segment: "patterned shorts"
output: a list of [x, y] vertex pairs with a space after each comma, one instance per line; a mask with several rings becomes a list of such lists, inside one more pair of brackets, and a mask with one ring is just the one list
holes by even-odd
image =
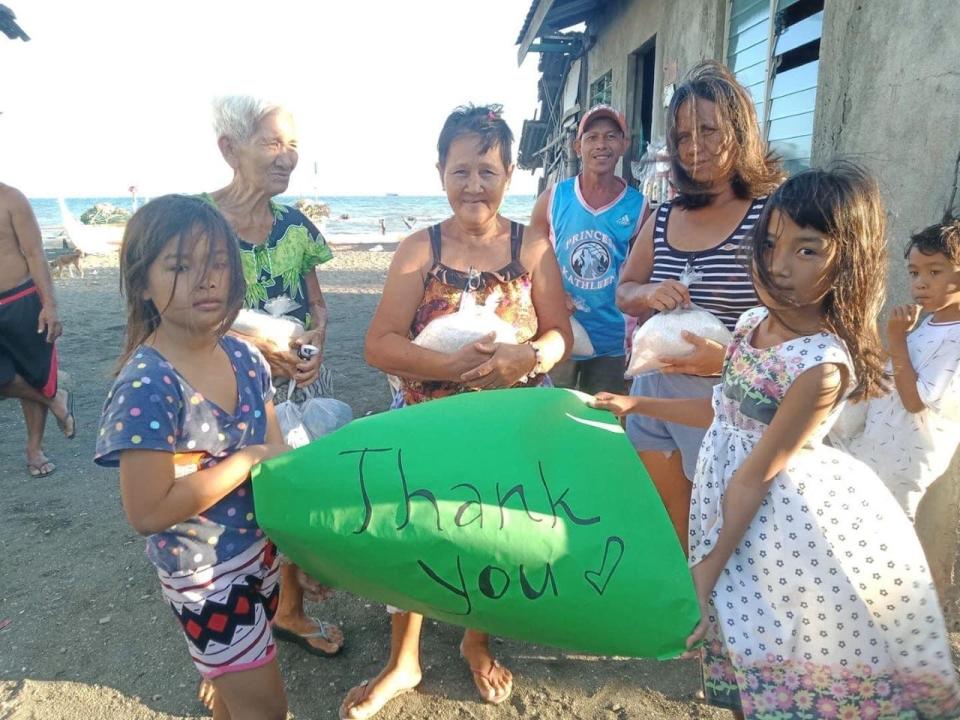
[[267, 540], [255, 544], [239, 555], [220, 564], [189, 573], [172, 575], [157, 569], [163, 593], [182, 627], [191, 657], [200, 674], [208, 680], [226, 673], [252, 669], [270, 663], [276, 652], [271, 630], [271, 621], [276, 610], [279, 596], [279, 563], [275, 546]]

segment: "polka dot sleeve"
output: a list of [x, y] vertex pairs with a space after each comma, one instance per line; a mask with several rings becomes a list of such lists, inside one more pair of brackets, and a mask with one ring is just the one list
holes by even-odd
[[101, 416], [94, 461], [103, 466], [118, 466], [121, 452], [125, 450], [152, 450], [174, 453], [179, 432], [179, 418], [182, 405], [178, 383], [172, 381], [170, 373], [148, 359], [135, 357], [123, 369], [107, 397]]
[[[258, 348], [251, 344], [234, 336], [226, 335], [223, 340], [230, 345], [228, 349], [236, 359], [245, 361], [242, 365], [249, 364], [248, 376], [255, 382], [262, 392], [264, 403], [271, 401], [275, 394], [269, 365]], [[235, 363], [235, 368], [239, 371], [240, 367]]]

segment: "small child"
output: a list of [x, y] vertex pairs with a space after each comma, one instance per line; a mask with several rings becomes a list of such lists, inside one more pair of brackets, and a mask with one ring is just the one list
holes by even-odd
[[103, 409], [95, 458], [100, 465], [119, 466], [122, 503], [132, 527], [147, 536], [147, 556], [156, 567], [162, 591], [181, 624], [193, 663], [216, 690], [212, 715], [218, 720], [243, 717], [286, 718], [286, 699], [275, 656], [270, 623], [278, 602], [278, 564], [275, 549], [256, 524], [249, 472], [254, 465], [285, 450], [274, 414], [269, 366], [254, 347], [225, 334], [242, 305], [245, 287], [237, 238], [221, 215], [200, 199], [170, 194], [147, 204], [130, 219], [122, 244], [120, 270], [127, 311], [126, 341], [118, 373]]
[[742, 314], [712, 399], [666, 399], [598, 394], [594, 405], [622, 414], [642, 413], [690, 425], [709, 425], [699, 456], [690, 511], [689, 559], [704, 618], [687, 641], [689, 648], [704, 638], [703, 677], [707, 702], [731, 709], [740, 718], [953, 718], [960, 707], [960, 690], [951, 661], [945, 626], [921, 547], [910, 524], [880, 480], [867, 466], [822, 442], [846, 398], [876, 395], [884, 377], [876, 320], [883, 297], [885, 269], [883, 210], [876, 184], [858, 167], [844, 164], [828, 170], [812, 170], [793, 176], [772, 194], [754, 232], [752, 266], [761, 307]]
[[[850, 453], [873, 468], [894, 494], [910, 518], [914, 518], [920, 501], [929, 486], [946, 471], [960, 441], [960, 219], [948, 215], [943, 222], [930, 226], [912, 237], [906, 251], [911, 294], [916, 304], [897, 307], [892, 311], [888, 323], [888, 339], [891, 364], [887, 371], [893, 376], [895, 389], [885, 396], [870, 400], [866, 407], [866, 422], [862, 433], [849, 440], [847, 447]], [[929, 314], [917, 325], [921, 310]]]

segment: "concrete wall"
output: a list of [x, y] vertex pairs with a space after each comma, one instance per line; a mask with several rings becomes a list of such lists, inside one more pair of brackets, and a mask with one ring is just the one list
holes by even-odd
[[[726, 0], [671, 0], [665, 9], [662, 30], [658, 38], [658, 62], [661, 69], [672, 63], [676, 63], [678, 83], [691, 68], [699, 62], [706, 59], [723, 60], [727, 6]], [[661, 136], [665, 133], [666, 116], [661, 89], [658, 85], [657, 102], [654, 115], [654, 136]], [[659, 83], [662, 79], [662, 71], [657, 79]]]
[[657, 70], [654, 75], [654, 98], [652, 133], [654, 137], [663, 137], [665, 125], [665, 110], [663, 106], [663, 68], [670, 63], [676, 65], [678, 81], [688, 69], [701, 60], [709, 58], [720, 59], [723, 52], [727, 2], [723, 0], [613, 0], [597, 20], [591, 23], [589, 30], [598, 39], [588, 53], [587, 74], [587, 90], [584, 100], [588, 102], [589, 85], [609, 71], [612, 73], [613, 89], [612, 104], [630, 116], [633, 99], [633, 78], [629, 76], [630, 56], [655, 37]]
[[[598, 39], [588, 53], [587, 66], [588, 86], [607, 72], [612, 70], [613, 88], [612, 104], [622, 111], [627, 112], [628, 76], [629, 55], [644, 45], [659, 32], [665, 0], [643, 0], [639, 1], [617, 0], [609, 3], [603, 15], [589, 26], [589, 32]], [[662, 72], [656, 72], [656, 93], [659, 94]], [[658, 67], [662, 67], [660, 60], [660, 40], [658, 36], [657, 59]]]
[[[960, 203], [957, 191], [960, 174], [960, 5], [953, 0], [826, 0], [812, 159], [816, 165], [837, 156], [854, 157], [868, 166], [879, 179], [888, 209], [890, 253], [889, 305], [909, 300], [902, 250], [911, 232], [938, 220], [951, 198]], [[957, 534], [960, 513], [960, 468], [956, 459], [951, 472], [935, 485], [919, 511], [918, 526], [932, 565], [941, 577], [953, 574], [959, 548]], [[960, 618], [956, 605], [959, 590], [955, 582], [946, 603], [955, 626]]]
[[879, 178], [887, 204], [891, 246], [890, 302], [900, 303], [909, 300], [902, 249], [910, 233], [939, 219], [957, 185], [960, 162], [960, 4], [952, 0], [914, 0], [906, 4], [900, 0], [827, 0], [821, 49], [813, 154], [815, 164], [839, 155], [853, 157], [865, 163]]

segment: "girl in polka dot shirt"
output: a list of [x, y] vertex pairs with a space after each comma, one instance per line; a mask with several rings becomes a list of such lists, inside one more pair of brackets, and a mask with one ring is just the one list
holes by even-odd
[[245, 714], [265, 718], [286, 717], [286, 700], [277, 665], [270, 625], [279, 594], [277, 553], [256, 524], [249, 473], [254, 465], [285, 450], [274, 412], [269, 368], [256, 348], [225, 334], [241, 306], [245, 289], [238, 246], [233, 232], [219, 213], [197, 198], [170, 195], [146, 204], [128, 223], [121, 251], [121, 279], [127, 306], [126, 347], [102, 412], [95, 462], [119, 468], [123, 507], [133, 528], [147, 536], [147, 556], [156, 567], [162, 590], [182, 627], [192, 659], [203, 677], [216, 687], [214, 718]]

